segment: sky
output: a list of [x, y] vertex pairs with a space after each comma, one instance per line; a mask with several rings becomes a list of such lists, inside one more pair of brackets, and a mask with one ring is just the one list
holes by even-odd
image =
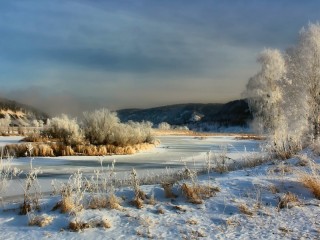
[[299, 30], [310, 22], [320, 21], [320, 1], [316, 0], [186, 0], [53, 0], [12, 0], [14, 1], [0, 1], [0, 96], [34, 106], [52, 115], [67, 113], [74, 115], [86, 111], [104, 107], [113, 110], [124, 108], [143, 108], [182, 103], [216, 103], [239, 99], [249, 78], [260, 69], [256, 62], [257, 54], [265, 48], [277, 48], [284, 50], [297, 42]]

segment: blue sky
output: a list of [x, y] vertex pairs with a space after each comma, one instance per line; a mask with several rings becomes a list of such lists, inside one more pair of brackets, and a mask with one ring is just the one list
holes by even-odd
[[75, 114], [85, 110], [103, 107], [114, 109], [132, 107], [150, 107], [176, 103], [199, 102], [223, 102], [240, 98], [248, 78], [258, 70], [256, 55], [266, 47], [285, 49], [296, 43], [299, 30], [310, 22], [320, 21], [320, 1], [280, 0], [198, 0], [116, 0], [112, 1], [94, 0], [13, 0], [15, 1], [0, 1], [0, 94], [4, 97], [17, 100], [40, 108], [52, 114], [64, 112]]

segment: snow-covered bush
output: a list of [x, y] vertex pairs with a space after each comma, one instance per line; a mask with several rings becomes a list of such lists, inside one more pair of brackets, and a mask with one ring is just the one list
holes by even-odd
[[40, 127], [40, 125], [38, 121], [39, 120], [34, 119], [34, 121], [33, 119], [31, 123], [33, 127]]
[[158, 129], [163, 130], [170, 130], [171, 128], [170, 124], [166, 122], [162, 122], [158, 124]]
[[79, 143], [83, 142], [83, 134], [75, 118], [73, 119], [69, 118], [67, 115], [63, 114], [59, 117], [56, 117], [51, 119], [49, 128], [43, 132], [43, 134], [47, 134], [52, 138], [56, 138], [60, 140], [65, 144], [70, 145], [75, 145]]
[[108, 144], [112, 143], [114, 129], [118, 126], [120, 121], [115, 112], [112, 112], [107, 109], [99, 109], [101, 110], [96, 110], [92, 112], [83, 112], [83, 120], [82, 125], [86, 139], [92, 144], [97, 145]]
[[146, 122], [138, 123], [130, 121], [127, 124], [121, 123], [115, 112], [111, 112], [106, 109], [103, 109], [92, 112], [85, 112], [83, 115], [83, 120], [82, 127], [83, 127], [86, 139], [92, 144], [97, 145], [110, 144], [118, 146], [124, 146], [137, 144], [147, 142], [151, 142], [153, 139], [151, 135], [151, 129], [152, 125], [150, 122]]

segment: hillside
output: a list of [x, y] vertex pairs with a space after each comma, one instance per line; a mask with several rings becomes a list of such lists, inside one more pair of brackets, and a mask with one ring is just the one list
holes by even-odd
[[45, 113], [39, 110], [27, 105], [11, 100], [6, 99], [0, 97], [0, 118], [3, 118], [8, 113], [12, 120], [11, 125], [17, 126], [21, 126], [22, 125], [26, 126], [30, 125], [30, 122], [35, 119], [38, 120], [46, 120], [49, 116]]
[[118, 111], [118, 115], [121, 121], [125, 122], [130, 120], [135, 121], [149, 121], [157, 125], [162, 122], [166, 122], [172, 125], [194, 125], [207, 124], [223, 126], [246, 126], [252, 117], [247, 104], [245, 100], [237, 100], [222, 104], [217, 104], [213, 103], [205, 104], [194, 104], [196, 103], [172, 105], [153, 108], [145, 109], [124, 109]]

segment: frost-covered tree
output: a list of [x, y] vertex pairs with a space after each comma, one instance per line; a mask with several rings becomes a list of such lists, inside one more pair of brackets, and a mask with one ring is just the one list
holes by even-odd
[[280, 150], [284, 152], [293, 152], [309, 141], [320, 141], [320, 23], [315, 24], [309, 24], [306, 28], [302, 28], [299, 34], [299, 41], [297, 45], [287, 50], [284, 58], [278, 50], [265, 50], [260, 56], [258, 60], [261, 65], [261, 70], [253, 77], [248, 82], [245, 96], [248, 97], [248, 102], [255, 117], [269, 135], [273, 145], [277, 151]]
[[320, 26], [318, 22], [317, 24], [309, 24], [307, 28], [302, 28], [299, 35], [299, 42], [297, 46], [289, 52], [290, 60], [290, 73], [294, 88], [294, 93], [300, 93], [296, 98], [300, 103], [300, 113], [308, 122], [308, 126], [312, 141], [313, 140], [317, 140], [320, 136]]
[[248, 99], [249, 106], [254, 114], [255, 119], [263, 132], [274, 133], [276, 128], [285, 121], [282, 114], [282, 104], [283, 100], [282, 95], [282, 87], [286, 72], [286, 64], [283, 56], [279, 50], [273, 49], [267, 49], [261, 52], [257, 60], [261, 64], [261, 69], [257, 74], [250, 78], [244, 94]]
[[92, 144], [98, 145], [101, 144], [111, 144], [114, 138], [113, 133], [113, 129], [118, 126], [120, 121], [118, 117], [116, 112], [112, 112], [107, 109], [99, 109], [101, 110], [96, 110], [92, 112], [83, 112], [83, 118], [82, 125], [86, 139]]
[[43, 128], [44, 126], [44, 121], [43, 120], [39, 120], [38, 123], [40, 128]]
[[39, 123], [38, 120], [34, 119], [34, 121], [33, 119], [31, 123], [33, 127], [39, 127]]
[[75, 118], [69, 118], [67, 115], [63, 114], [59, 117], [56, 117], [51, 119], [49, 128], [45, 131], [44, 130], [44, 134], [48, 134], [51, 138], [55, 138], [59, 139], [63, 142], [68, 145], [75, 145], [82, 142], [83, 140], [83, 134]]

